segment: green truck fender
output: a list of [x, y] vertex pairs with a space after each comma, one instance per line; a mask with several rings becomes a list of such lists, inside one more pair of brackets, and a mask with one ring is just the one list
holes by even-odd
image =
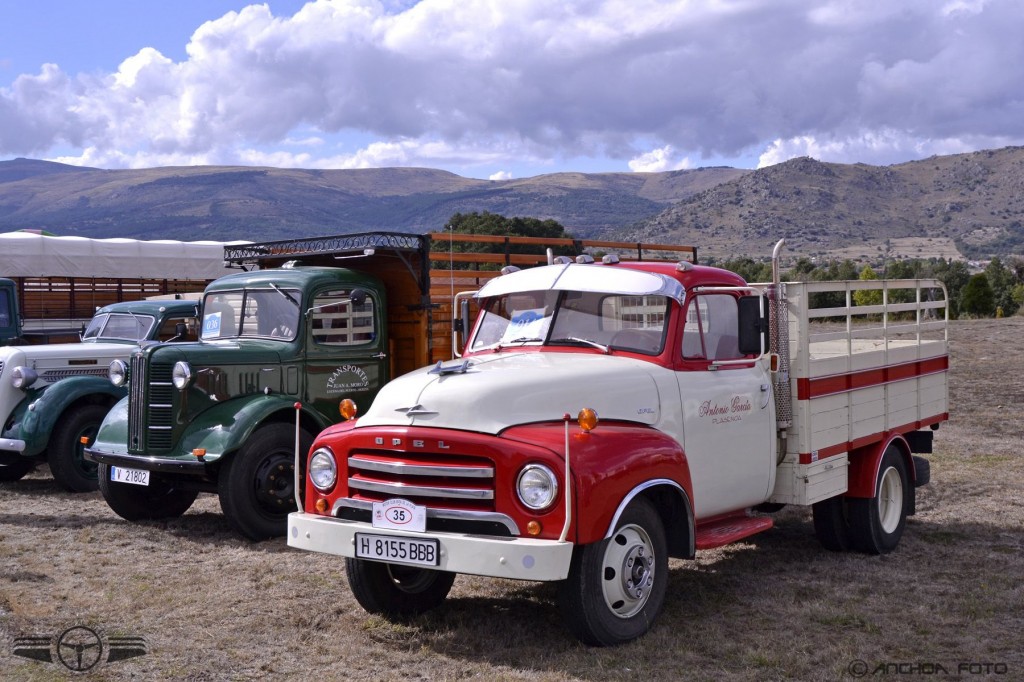
[[[172, 456], [191, 455], [195, 449], [206, 449], [205, 461], [212, 462], [232, 453], [248, 440], [259, 427], [268, 421], [282, 421], [295, 425], [295, 399], [289, 396], [260, 394], [231, 400], [213, 407], [196, 416], [188, 426]], [[308, 429], [310, 423], [315, 424], [312, 432], [317, 433], [330, 424], [315, 412], [303, 409], [302, 422]]]
[[27, 444], [23, 455], [30, 456], [38, 455], [46, 449], [50, 436], [58, 421], [72, 405], [81, 402], [91, 402], [97, 404], [111, 404], [123, 398], [127, 393], [126, 389], [113, 386], [108, 379], [94, 376], [75, 376], [63, 379], [41, 390], [37, 396], [27, 396], [25, 401], [15, 411], [16, 416], [22, 409], [22, 405], [26, 405], [20, 421], [20, 433], [18, 437]]

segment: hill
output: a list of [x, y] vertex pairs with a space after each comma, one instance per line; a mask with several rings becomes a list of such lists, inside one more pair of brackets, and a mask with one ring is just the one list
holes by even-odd
[[495, 181], [470, 179], [440, 170], [409, 168], [346, 170], [311, 170], [240, 167], [173, 167], [137, 170], [107, 170], [82, 168], [41, 161], [18, 159], [0, 163], [0, 232], [35, 227], [61, 235], [171, 239], [262, 240], [380, 230], [407, 232], [439, 230], [454, 213], [479, 211], [556, 220], [581, 237], [621, 230], [694, 194], [750, 172], [731, 168], [710, 168], [659, 173], [559, 173], [523, 179]]
[[828, 163], [802, 157], [759, 170], [708, 189], [682, 201], [619, 236], [629, 240], [657, 239], [698, 245], [703, 256], [767, 255], [778, 238], [787, 238], [788, 252], [819, 258], [877, 259], [885, 257], [956, 257], [983, 258], [1024, 253], [1024, 147], [1007, 148], [939, 157], [885, 167]]
[[454, 213], [484, 212], [556, 220], [579, 237], [689, 243], [704, 257], [766, 256], [779, 238], [787, 238], [787, 253], [821, 259], [877, 260], [902, 257], [983, 258], [1024, 253], [1024, 147], [1009, 147], [885, 166], [826, 163], [803, 157], [754, 171], [722, 167], [655, 173], [559, 173], [501, 181], [471, 179], [435, 169], [405, 168], [318, 170], [234, 167], [172, 167], [136, 170], [102, 170], [24, 159], [0, 162], [0, 232], [34, 227], [62, 235], [172, 239], [265, 240], [380, 230], [418, 233], [440, 229]]

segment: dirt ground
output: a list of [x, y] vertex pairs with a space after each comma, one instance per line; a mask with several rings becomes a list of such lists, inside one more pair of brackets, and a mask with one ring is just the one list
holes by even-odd
[[[74, 495], [58, 491], [45, 468], [0, 490], [0, 680], [94, 679], [98, 680], [397, 679], [653, 680], [1024, 679], [1024, 458], [1020, 451], [1024, 425], [1024, 318], [952, 322], [951, 421], [936, 434], [931, 484], [919, 491], [917, 515], [910, 519], [899, 549], [884, 557], [829, 553], [816, 544], [808, 510], [788, 507], [776, 515], [776, 528], [742, 543], [702, 554], [695, 562], [672, 561], [667, 604], [653, 631], [636, 642], [612, 649], [591, 649], [577, 643], [560, 624], [552, 586], [460, 576], [445, 606], [411, 622], [398, 624], [367, 615], [350, 595], [339, 560], [289, 549], [283, 539], [254, 544], [239, 538], [228, 527], [213, 496], [203, 496], [183, 518], [171, 522], [128, 524], [112, 513], [98, 494]], [[52, 652], [59, 635], [75, 627], [92, 629], [106, 648], [89, 673], [71, 673], [66, 665], [13, 655], [31, 636]], [[146, 654], [118, 662], [106, 659], [122, 637], [144, 637]], [[69, 633], [67, 643], [89, 642], [83, 629]], [[75, 667], [74, 649], [60, 650]], [[81, 650], [87, 665], [95, 648]]]

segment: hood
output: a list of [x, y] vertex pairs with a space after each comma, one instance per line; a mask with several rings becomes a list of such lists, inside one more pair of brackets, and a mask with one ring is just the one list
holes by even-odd
[[33, 368], [42, 376], [49, 370], [66, 370], [72, 367], [83, 371], [77, 373], [105, 376], [110, 362], [115, 359], [127, 359], [138, 346], [121, 343], [71, 343], [69, 344], [50, 344], [7, 347], [0, 349], [0, 366], [24, 365]]
[[661, 399], [652, 373], [657, 366], [634, 358], [572, 353], [525, 352], [470, 357], [465, 372], [457, 371], [463, 361], [451, 361], [444, 367], [451, 372], [439, 374], [432, 368], [424, 368], [398, 378], [385, 386], [365, 415], [359, 418], [357, 428], [372, 426], [424, 426], [465, 430], [496, 434], [513, 425], [558, 420], [567, 412], [574, 418], [581, 408], [594, 408], [601, 419], [625, 420], [651, 425], [659, 419]]

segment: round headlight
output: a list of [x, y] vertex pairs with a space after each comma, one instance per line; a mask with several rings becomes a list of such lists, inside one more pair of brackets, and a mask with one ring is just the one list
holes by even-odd
[[177, 389], [181, 390], [187, 387], [192, 377], [192, 372], [189, 364], [184, 361], [177, 361], [172, 370], [172, 383]]
[[11, 379], [11, 383], [15, 388], [22, 389], [30, 387], [38, 378], [38, 374], [32, 368], [21, 366], [17, 366], [12, 370]]
[[309, 469], [309, 476], [311, 481], [316, 488], [324, 493], [328, 491], [335, 485], [337, 478], [337, 468], [333, 454], [328, 448], [318, 448], [314, 453], [310, 460]]
[[526, 465], [521, 471], [517, 479], [517, 493], [522, 503], [532, 510], [542, 510], [554, 504], [558, 491], [558, 482], [552, 470], [541, 464], [534, 464]]
[[119, 387], [123, 386], [127, 383], [128, 377], [128, 368], [125, 362], [119, 359], [111, 361], [108, 370], [108, 378], [113, 385]]

